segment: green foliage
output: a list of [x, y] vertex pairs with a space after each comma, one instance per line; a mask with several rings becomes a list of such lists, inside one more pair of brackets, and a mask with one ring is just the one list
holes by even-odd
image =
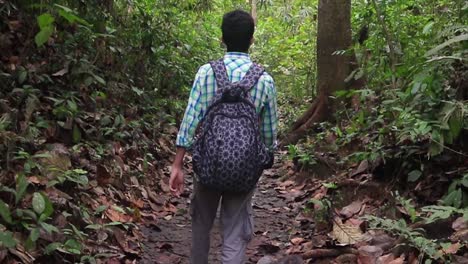
[[446, 206], [430, 205], [432, 206], [426, 206], [422, 208], [420, 210], [428, 215], [425, 219], [426, 224], [427, 223], [432, 223], [440, 220], [444, 220], [449, 218], [455, 215], [461, 214], [464, 218], [468, 220], [468, 208], [460, 209], [454, 207]]
[[305, 99], [309, 99], [316, 95], [315, 83], [316, 79], [316, 65], [315, 61], [316, 55], [315, 51], [316, 45], [316, 33], [317, 0], [297, 0], [295, 1], [267, 1], [258, 12], [258, 24], [256, 29], [255, 42], [251, 49], [252, 56], [264, 65], [275, 80], [275, 84], [278, 89], [278, 97], [280, 117], [285, 121], [280, 124], [282, 131], [287, 130], [289, 126], [308, 105]]
[[[419, 258], [421, 261], [425, 256], [431, 259], [440, 260], [444, 260], [444, 258], [439, 251], [442, 247], [441, 244], [433, 240], [428, 239], [423, 235], [424, 230], [420, 229], [416, 229], [409, 227], [403, 219], [396, 220], [386, 219], [381, 218], [373, 216], [366, 216], [365, 219], [370, 223], [370, 228], [375, 229], [379, 229], [384, 230], [404, 239], [407, 244], [419, 250], [421, 254]], [[428, 263], [427, 261], [424, 263]]]
[[293, 160], [297, 160], [298, 163], [302, 166], [303, 166], [307, 167], [313, 165], [318, 163], [315, 159], [314, 154], [311, 154], [312, 150], [310, 149], [303, 149], [301, 148], [297, 145], [289, 145], [288, 148], [288, 155], [289, 159]]
[[448, 189], [447, 194], [442, 200], [444, 205], [448, 206], [452, 206], [456, 208], [468, 208], [468, 193], [467, 189], [468, 185], [468, 174], [466, 174], [462, 177], [464, 178], [453, 180]]

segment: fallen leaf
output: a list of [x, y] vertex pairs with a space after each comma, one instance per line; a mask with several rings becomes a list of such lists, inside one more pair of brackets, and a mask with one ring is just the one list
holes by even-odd
[[455, 231], [459, 231], [464, 229], [468, 229], [468, 221], [463, 217], [459, 217], [453, 222], [452, 227]]
[[396, 259], [395, 258], [393, 254], [386, 254], [388, 255], [380, 256], [378, 259], [376, 264], [386, 264], [391, 262]]
[[109, 184], [112, 183], [112, 176], [108, 171], [106, 167], [102, 165], [97, 165], [97, 169], [96, 173], [97, 181], [100, 186], [104, 186]]
[[362, 240], [363, 238], [363, 234], [360, 228], [357, 226], [347, 224], [343, 224], [341, 219], [337, 217], [336, 217], [334, 221], [333, 228], [331, 235], [334, 239], [335, 239], [342, 245], [351, 245], [356, 243]]
[[287, 187], [291, 186], [295, 184], [295, 182], [291, 180], [287, 180], [283, 182], [278, 185], [282, 187]]
[[350, 176], [352, 177], [365, 172], [367, 171], [369, 167], [369, 163], [368, 160], [363, 160], [358, 167]]
[[105, 215], [113, 222], [119, 222], [124, 223], [131, 222], [132, 218], [132, 217], [123, 213], [118, 212], [115, 210], [111, 208], [109, 208], [105, 211]]
[[65, 68], [61, 69], [62, 70], [55, 72], [57, 73], [52, 74], [52, 76], [62, 76], [66, 74], [67, 72], [68, 74], [68, 68]]
[[298, 245], [302, 243], [303, 241], [304, 243], [304, 238], [298, 237], [291, 239], [291, 243], [294, 245]]
[[182, 261], [180, 257], [173, 255], [158, 255], [158, 258], [156, 263], [161, 263], [161, 264], [165, 263], [178, 264]]
[[358, 263], [361, 264], [373, 264], [377, 263], [378, 258], [383, 254], [383, 250], [381, 248], [374, 246], [363, 246], [359, 248], [358, 249]]
[[159, 185], [162, 191], [166, 193], [170, 193], [170, 188], [168, 184], [168, 183], [165, 182], [169, 180], [166, 179], [166, 180], [163, 178], [161, 178], [159, 182]]
[[390, 262], [387, 263], [389, 264], [401, 264], [405, 263], [405, 258], [403, 255], [398, 258]]
[[339, 214], [345, 218], [350, 218], [355, 215], [359, 213], [363, 207], [363, 202], [361, 201], [355, 201], [343, 208], [342, 209]]
[[445, 255], [447, 255], [456, 254], [462, 246], [458, 241], [457, 243], [451, 244], [448, 248], [444, 249], [441, 250], [441, 253]]

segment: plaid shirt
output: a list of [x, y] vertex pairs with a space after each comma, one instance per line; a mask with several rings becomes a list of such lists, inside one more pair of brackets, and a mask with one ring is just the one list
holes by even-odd
[[[203, 118], [210, 103], [215, 94], [217, 87], [213, 71], [210, 64], [206, 64], [199, 68], [194, 81], [185, 113], [176, 141], [176, 146], [187, 148], [192, 145], [196, 128], [202, 118]], [[262, 137], [266, 145], [271, 149], [275, 148], [276, 142], [278, 120], [277, 113], [276, 91], [273, 79], [266, 71], [260, 78], [256, 85], [251, 91], [252, 98], [256, 107], [257, 113], [261, 113], [261, 118], [260, 127]], [[224, 61], [230, 81], [235, 82], [240, 81], [247, 72], [250, 67], [252, 62], [248, 54], [237, 52], [228, 52], [224, 57]]]

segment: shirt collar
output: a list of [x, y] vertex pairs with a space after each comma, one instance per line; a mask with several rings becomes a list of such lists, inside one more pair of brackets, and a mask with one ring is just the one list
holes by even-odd
[[224, 58], [235, 59], [246, 59], [250, 60], [250, 57], [248, 53], [238, 52], [227, 52], [224, 57]]

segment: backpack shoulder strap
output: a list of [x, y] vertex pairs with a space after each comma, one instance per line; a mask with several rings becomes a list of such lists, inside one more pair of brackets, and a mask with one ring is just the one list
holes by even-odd
[[[242, 86], [247, 93], [250, 90], [255, 86], [259, 79], [264, 73], [264, 68], [260, 65], [256, 63], [252, 63], [252, 64], [248, 71], [239, 84]], [[213, 70], [218, 88], [222, 91], [223, 89], [231, 84], [228, 77], [226, 67], [224, 63], [224, 59], [220, 59], [215, 61], [209, 62]]]
[[215, 61], [210, 62], [210, 64], [213, 70], [216, 81], [218, 88], [218, 89], [222, 89], [227, 86], [230, 82], [227, 73], [226, 67], [224, 63], [224, 59], [220, 59]]
[[246, 92], [250, 91], [257, 83], [260, 78], [263, 74], [265, 70], [262, 66], [256, 63], [252, 63], [251, 67], [250, 68], [246, 74], [240, 82], [241, 85]]

